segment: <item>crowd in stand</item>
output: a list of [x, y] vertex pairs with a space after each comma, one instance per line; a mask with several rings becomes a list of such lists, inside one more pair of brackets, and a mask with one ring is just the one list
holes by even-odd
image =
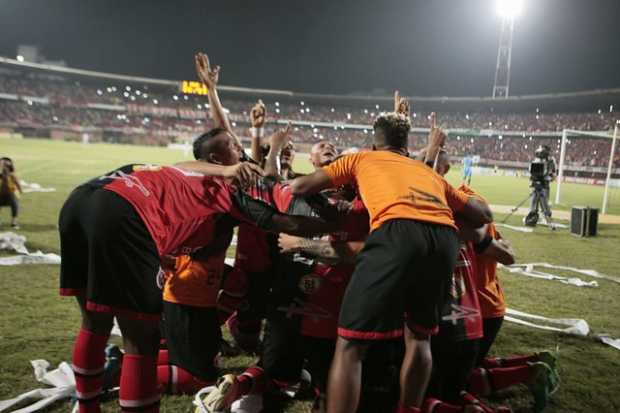
[[[171, 86], [135, 86], [106, 83], [69, 81], [57, 76], [15, 76], [0, 73], [0, 94], [15, 94], [22, 100], [0, 100], [0, 126], [42, 129], [53, 128], [96, 128], [108, 130], [132, 130], [134, 134], [166, 136], [166, 139], [145, 140], [161, 145], [202, 132], [209, 121], [205, 119], [208, 106], [204, 97], [183, 94]], [[465, 129], [450, 134], [450, 156], [477, 155], [487, 160], [528, 162], [538, 144], [548, 144], [559, 158], [559, 137], [548, 138], [530, 137], [528, 133], [559, 131], [568, 128], [582, 130], [611, 130], [617, 115], [612, 106], [589, 113], [546, 113], [538, 108], [524, 113], [462, 112], [441, 112], [441, 121], [453, 129]], [[389, 108], [368, 103], [366, 108], [324, 103], [272, 99], [266, 102], [267, 115], [274, 120], [291, 120], [311, 123], [294, 125], [293, 135], [296, 142], [312, 144], [324, 139], [334, 143], [339, 147], [367, 147], [372, 139], [372, 128], [352, 128], [344, 125], [370, 125], [378, 114]], [[608, 139], [577, 137], [567, 143], [566, 165], [604, 168], [607, 164], [612, 143]], [[231, 115], [233, 126], [240, 136], [247, 136], [250, 119], [249, 110], [253, 97], [226, 99], [225, 104]], [[411, 116], [413, 127], [426, 127], [430, 113], [416, 112], [414, 107]], [[511, 131], [522, 131], [524, 136], [479, 136], [478, 130]], [[412, 133], [410, 137], [411, 147], [420, 147], [422, 137]], [[614, 165], [620, 168], [620, 160], [616, 154]], [[119, 137], [118, 141], [128, 142], [132, 139]], [[105, 109], [98, 105], [114, 105]], [[331, 124], [315, 125], [311, 122]]]

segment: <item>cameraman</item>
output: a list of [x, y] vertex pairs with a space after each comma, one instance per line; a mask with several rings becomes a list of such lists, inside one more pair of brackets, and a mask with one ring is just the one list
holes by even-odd
[[13, 161], [7, 157], [2, 157], [0, 160], [0, 206], [9, 206], [11, 210], [11, 227], [14, 229], [19, 229], [18, 223], [17, 221], [19, 209], [19, 195], [22, 191], [20, 184], [15, 172]]
[[[530, 187], [534, 188], [530, 210], [526, 218], [526, 225], [535, 226], [538, 219], [538, 208], [541, 208], [546, 219], [549, 220], [552, 214], [549, 204], [550, 182], [555, 180], [557, 173], [557, 168], [555, 159], [550, 156], [551, 150], [548, 145], [540, 145], [535, 152], [536, 158], [532, 161], [530, 169], [531, 174], [530, 179], [531, 183]], [[534, 165], [544, 165], [540, 169], [540, 173], [534, 173]]]

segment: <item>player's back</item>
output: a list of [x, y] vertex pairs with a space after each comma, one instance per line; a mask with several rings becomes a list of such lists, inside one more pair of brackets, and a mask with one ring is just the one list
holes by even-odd
[[161, 255], [177, 252], [188, 253], [208, 243], [203, 237], [211, 235], [199, 230], [208, 220], [220, 214], [230, 211], [232, 203], [230, 187], [221, 180], [183, 171], [174, 167], [165, 167], [150, 165], [133, 165], [124, 166], [105, 175], [90, 181], [85, 185], [100, 187], [115, 192], [132, 204], [146, 225]]
[[393, 152], [384, 150], [363, 152], [343, 157], [324, 169], [332, 178], [336, 187], [352, 180], [356, 181], [363, 201], [367, 208], [370, 216], [372, 229], [378, 228], [383, 222], [393, 219], [411, 219], [450, 226], [454, 226], [451, 206], [459, 207], [458, 202], [462, 203], [463, 199], [455, 199], [454, 190], [442, 177], [423, 163]]

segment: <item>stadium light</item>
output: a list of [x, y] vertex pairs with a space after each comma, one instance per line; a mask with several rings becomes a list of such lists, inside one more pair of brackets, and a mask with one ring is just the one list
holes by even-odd
[[16, 58], [16, 60], [20, 62], [24, 62], [24, 57], [21, 55], [17, 55]]
[[517, 17], [522, 13], [524, 4], [524, 0], [497, 0], [497, 12], [500, 17], [513, 19]]

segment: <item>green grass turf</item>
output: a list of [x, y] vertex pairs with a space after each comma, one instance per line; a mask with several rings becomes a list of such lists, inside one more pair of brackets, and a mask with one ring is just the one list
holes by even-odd
[[[43, 358], [55, 365], [62, 360], [70, 360], [72, 343], [79, 324], [78, 310], [72, 299], [60, 298], [57, 293], [58, 266], [0, 267], [0, 399], [5, 399], [39, 386], [33, 377], [30, 360]], [[0, 154], [10, 156], [15, 160], [19, 176], [27, 181], [57, 188], [57, 192], [25, 194], [22, 198], [21, 234], [27, 236], [29, 249], [57, 253], [59, 249], [56, 224], [58, 212], [69, 191], [78, 183], [126, 163], [141, 162], [168, 164], [185, 159], [181, 152], [160, 148], [96, 144], [90, 145], [42, 140], [0, 140]], [[549, 332], [538, 331], [506, 323], [492, 352], [498, 355], [522, 354], [544, 349], [559, 349], [559, 369], [562, 381], [548, 412], [620, 412], [620, 352], [590, 339], [575, 338]], [[580, 288], [502, 273], [501, 277], [510, 308], [553, 317], [585, 318], [595, 332], [606, 332], [620, 338], [620, 285], [600, 280], [600, 287], [595, 289]], [[601, 225], [599, 237], [584, 239], [575, 238], [563, 230], [554, 232], [539, 226], [532, 235], [505, 230], [503, 234], [513, 242], [521, 262], [547, 261], [552, 263], [595, 269], [603, 273], [620, 276], [617, 264], [620, 256], [620, 226]], [[495, 204], [515, 204], [527, 194], [527, 181], [519, 178], [474, 176], [473, 186]], [[599, 206], [602, 188], [583, 185], [565, 185], [564, 192], [566, 204], [587, 204]], [[509, 405], [517, 412], [529, 412], [530, 396], [523, 385], [501, 393], [493, 402]], [[163, 397], [162, 412], [191, 412], [191, 397]], [[237, 370], [252, 362], [247, 356], [227, 360], [226, 368]], [[294, 402], [288, 411], [297, 413], [309, 411], [309, 402]], [[620, 213], [618, 195], [612, 194], [611, 212]], [[3, 207], [0, 217], [5, 224], [0, 231], [7, 231], [8, 211]], [[58, 403], [50, 412], [68, 412], [67, 403]], [[115, 401], [105, 404], [105, 411], [117, 411]], [[300, 162], [299, 169], [310, 170], [308, 162]], [[448, 177], [454, 182], [458, 181], [458, 170]], [[515, 217], [510, 222], [517, 225], [520, 219]]]

